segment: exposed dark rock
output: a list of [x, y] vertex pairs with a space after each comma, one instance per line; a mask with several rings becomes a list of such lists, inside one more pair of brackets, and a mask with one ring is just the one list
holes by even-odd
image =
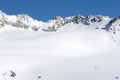
[[36, 77], [39, 79], [43, 77], [41, 76]]
[[115, 18], [110, 21], [106, 26], [106, 31], [111, 32], [114, 34], [118, 33], [120, 30], [120, 16], [119, 16]]
[[16, 73], [14, 71], [10, 71], [10, 77], [16, 77]]
[[104, 16], [98, 15], [96, 16], [91, 15], [87, 16], [83, 21], [82, 20], [83, 24], [87, 25], [91, 25], [89, 24], [96, 22], [101, 22], [103, 20]]
[[119, 77], [115, 77], [115, 79], [119, 79]]

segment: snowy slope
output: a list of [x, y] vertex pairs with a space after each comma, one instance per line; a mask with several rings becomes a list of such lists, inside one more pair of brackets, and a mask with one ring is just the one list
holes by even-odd
[[[105, 16], [91, 16], [91, 15], [86, 17], [82, 16], [79, 15], [70, 17], [62, 18], [58, 16], [53, 19], [46, 22], [38, 21], [26, 15], [16, 15], [18, 16], [12, 15], [14, 16], [7, 15], [1, 11], [0, 16], [1, 27], [0, 30], [0, 80], [112, 80], [119, 79], [120, 77], [119, 71], [120, 69], [119, 60], [120, 62], [120, 52], [119, 47], [120, 49], [119, 40], [119, 33], [115, 34], [114, 34], [108, 30], [112, 27], [114, 27], [112, 23], [112, 25], [109, 25], [113, 19]], [[115, 41], [116, 37], [118, 41]]]

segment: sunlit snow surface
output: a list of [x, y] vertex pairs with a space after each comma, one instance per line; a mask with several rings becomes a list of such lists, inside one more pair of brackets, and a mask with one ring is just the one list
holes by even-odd
[[[0, 28], [0, 80], [112, 80], [119, 79], [120, 75], [120, 55], [119, 44], [112, 39], [111, 35], [107, 32], [103, 30], [98, 29], [98, 30], [91, 27], [82, 26], [81, 28], [80, 26], [73, 24], [68, 24], [60, 29], [58, 32], [44, 32], [40, 31], [36, 32], [29, 30], [25, 30], [8, 26], [4, 28]], [[15, 76], [10, 76], [12, 75], [11, 71], [15, 73]]]

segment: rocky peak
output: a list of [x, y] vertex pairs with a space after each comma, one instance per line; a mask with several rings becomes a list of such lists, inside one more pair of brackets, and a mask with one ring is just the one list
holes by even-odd
[[74, 22], [78, 24], [84, 19], [84, 17], [80, 15], [76, 15], [78, 16], [74, 16], [73, 21]]
[[120, 30], [120, 16], [119, 16], [115, 18], [110, 21], [109, 23], [106, 27], [106, 29], [108, 32], [112, 32], [114, 34], [118, 33]]
[[84, 16], [78, 15], [74, 16], [72, 16], [64, 18], [65, 22], [68, 23], [72, 22], [78, 24], [84, 19]]
[[[30, 28], [34, 30], [34, 28], [32, 27], [39, 28], [40, 28], [40, 26], [36, 24], [40, 23], [38, 22], [40, 21], [35, 20], [29, 16], [25, 14], [12, 15], [8, 15], [1, 11], [0, 12], [0, 27], [5, 27], [3, 26], [8, 25], [13, 26], [19, 28], [29, 29]], [[36, 29], [35, 28], [35, 30], [36, 30]]]
[[56, 31], [63, 26], [69, 23], [74, 22], [72, 23], [79, 24], [84, 18], [84, 17], [80, 15], [76, 15], [78, 16], [72, 16], [64, 18], [63, 18], [59, 16], [54, 17], [53, 19], [48, 21], [49, 25], [47, 26], [50, 26], [46, 29], [42, 29], [45, 31]]
[[62, 20], [64, 19], [60, 16], [56, 16], [51, 20]]
[[51, 21], [50, 19], [47, 23], [46, 21], [47, 26], [41, 30], [45, 31], [56, 31], [61, 27], [65, 25], [65, 23], [64, 18], [60, 17], [61, 16], [58, 16], [54, 17]]
[[19, 21], [31, 22], [33, 19], [27, 15], [25, 14], [20, 14], [16, 16]]
[[0, 11], [0, 27], [4, 27], [4, 24], [8, 22], [5, 20], [7, 20], [6, 16], [7, 16], [4, 12]]
[[0, 10], [0, 18], [3, 17], [7, 16], [6, 15], [5, 13]]
[[71, 17], [71, 19], [68, 19], [68, 22], [72, 22], [78, 24], [84, 19], [84, 16], [78, 15]]
[[90, 23], [100, 22], [104, 19], [107, 18], [108, 18], [108, 17], [100, 15], [95, 15], [97, 16], [91, 15], [88, 16], [83, 20], [83, 24], [88, 25], [92, 24]]

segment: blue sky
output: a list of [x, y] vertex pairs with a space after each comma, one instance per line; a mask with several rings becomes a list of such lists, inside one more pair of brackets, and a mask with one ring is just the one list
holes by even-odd
[[80, 14], [85, 16], [90, 14], [95, 15], [100, 15], [98, 14], [105, 15], [112, 17], [115, 17], [120, 15], [120, 0], [1, 0], [0, 3], [0, 10], [4, 11], [6, 13], [11, 15], [16, 14], [27, 14], [31, 16], [36, 19], [44, 21], [46, 21], [58, 15], [59, 16], [65, 17], [75, 15]]

